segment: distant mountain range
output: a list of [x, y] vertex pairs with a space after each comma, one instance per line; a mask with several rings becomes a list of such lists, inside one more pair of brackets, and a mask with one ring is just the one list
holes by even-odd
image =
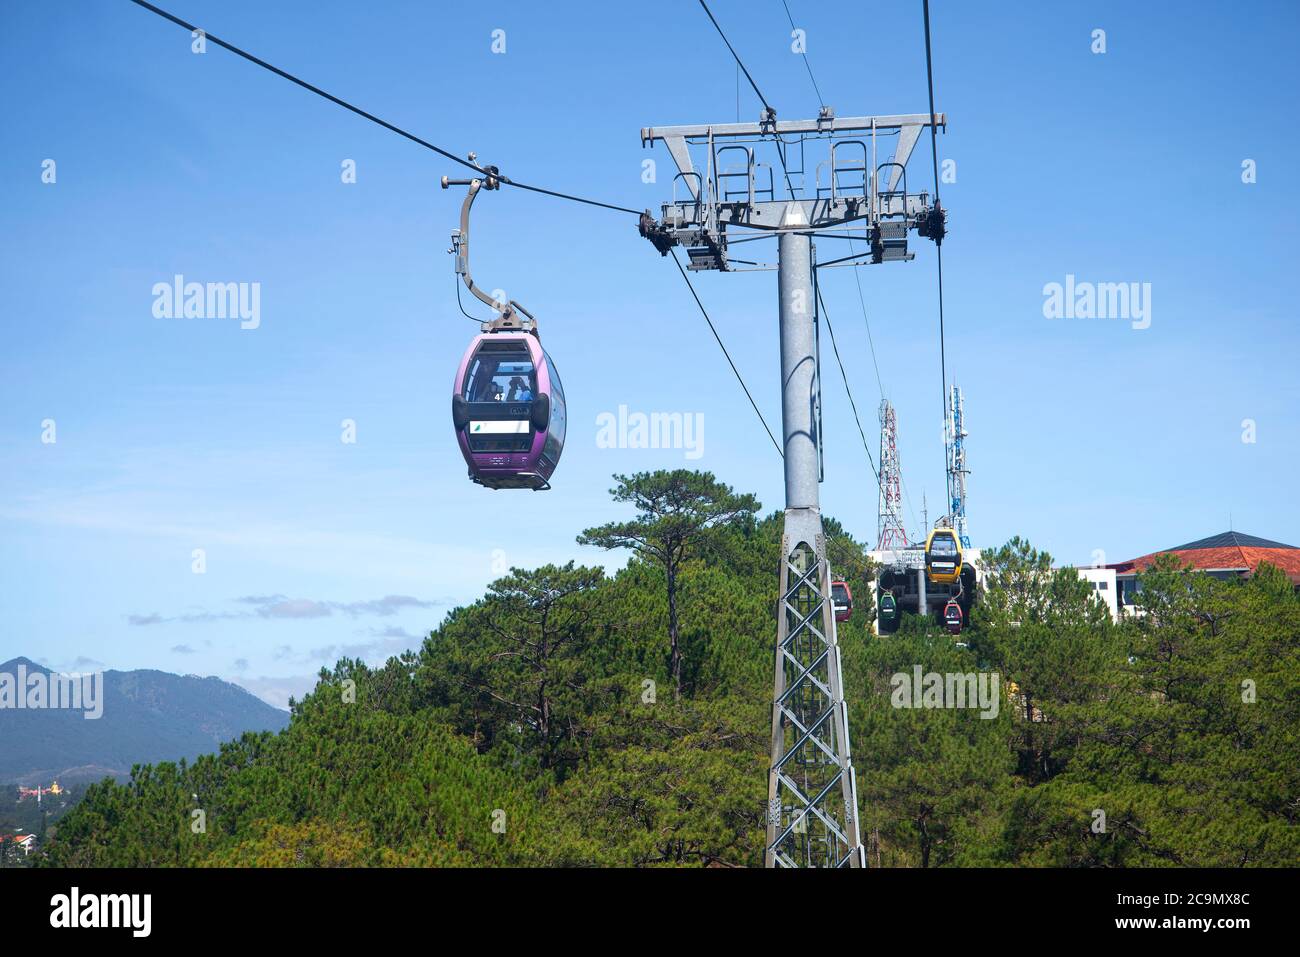
[[[279, 730], [287, 726], [290, 716], [236, 685], [214, 677], [182, 676], [154, 670], [104, 671], [102, 717], [88, 721], [81, 710], [7, 707], [0, 696], [0, 784], [34, 785], [57, 778], [66, 783], [128, 774], [133, 764], [190, 758], [216, 751], [222, 742], [239, 737], [244, 731]], [[49, 677], [51, 671], [21, 656], [0, 665], [0, 675], [39, 674]]]

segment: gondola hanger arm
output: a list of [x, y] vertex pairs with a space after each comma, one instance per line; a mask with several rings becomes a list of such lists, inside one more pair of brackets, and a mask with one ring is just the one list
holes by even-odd
[[[530, 312], [515, 300], [503, 301], [484, 292], [474, 281], [469, 267], [470, 213], [475, 199], [481, 189], [495, 190], [500, 188], [502, 180], [496, 167], [479, 167], [484, 176], [467, 179], [452, 179], [446, 175], [441, 178], [442, 189], [463, 185], [468, 187], [462, 206], [459, 229], [452, 233], [452, 252], [456, 257], [455, 269], [473, 295], [498, 313], [499, 318], [483, 323], [484, 331], [522, 330], [536, 333], [536, 321]], [[472, 163], [475, 159], [475, 153], [468, 155]], [[526, 319], [520, 319], [516, 313], [521, 313]]]

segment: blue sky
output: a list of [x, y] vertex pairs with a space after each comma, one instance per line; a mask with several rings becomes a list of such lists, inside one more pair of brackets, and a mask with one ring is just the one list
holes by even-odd
[[[341, 653], [377, 659], [408, 646], [508, 565], [623, 560], [574, 544], [577, 531], [625, 514], [607, 499], [612, 473], [684, 465], [708, 469], [773, 508], [782, 506], [781, 465], [673, 267], [636, 235], [634, 218], [510, 189], [481, 197], [475, 211], [474, 273], [487, 288], [503, 287], [536, 314], [569, 394], [570, 437], [550, 493], [490, 492], [469, 483], [448, 422], [450, 379], [474, 328], [457, 311], [448, 243], [462, 194], [437, 188], [461, 168], [212, 46], [195, 56], [185, 31], [125, 2], [3, 2], [0, 63], [8, 108], [0, 133], [0, 280], [4, 293], [0, 429], [0, 660], [23, 653], [57, 667], [147, 667], [228, 677], [278, 703]], [[1300, 545], [1300, 517], [1289, 502], [1297, 458], [1294, 274], [1297, 239], [1295, 4], [1011, 4], [933, 0], [937, 107], [950, 117], [940, 156], [957, 161], [957, 181], [942, 188], [952, 233], [945, 244], [948, 369], [967, 395], [971, 535], [980, 546], [1023, 535], [1064, 562], [1117, 561], [1228, 528]], [[735, 120], [736, 69], [697, 4], [520, 3], [446, 9], [432, 4], [170, 0], [167, 9], [458, 154], [470, 151], [521, 180], [641, 209], [668, 199], [668, 154], [640, 148], [641, 126]], [[885, 387], [897, 410], [904, 478], [915, 510], [939, 514], [943, 488], [933, 247], [916, 241], [916, 261], [859, 270]], [[840, 115], [926, 111], [920, 2], [876, 6], [789, 0], [823, 94]], [[780, 422], [775, 274], [699, 275], [696, 285], [770, 423]], [[781, 117], [813, 116], [818, 105], [780, 2], [715, 1], [712, 8]], [[822, 506], [864, 539], [875, 538], [876, 489], [829, 349], [823, 367], [827, 463]], [[191, 280], [261, 284], [261, 325], [154, 318], [152, 286], [179, 273]], [[1070, 274], [1094, 282], [1151, 282], [1152, 324], [1043, 318], [1043, 286]], [[598, 448], [596, 417], [618, 409], [704, 413], [705, 452]], [[828, 269], [822, 285], [872, 445], [878, 389], [852, 274]], [[925, 142], [909, 169], [912, 188], [931, 182]], [[641, 182], [644, 157], [659, 161], [660, 182]], [[741, 88], [741, 117], [756, 119], [758, 100]], [[341, 420], [357, 422], [356, 444], [340, 442]], [[1257, 162], [1258, 183], [1241, 183], [1242, 160]], [[357, 183], [339, 181], [344, 159], [357, 161]], [[1107, 53], [1090, 52], [1095, 28], [1106, 30]], [[53, 158], [58, 182], [41, 183], [42, 161]], [[492, 54], [492, 30], [505, 30], [506, 54]], [[44, 419], [55, 420], [57, 443], [41, 443]], [[193, 549], [206, 550], [206, 573], [192, 573]], [[1256, 442], [1242, 442], [1242, 420], [1255, 420]]]

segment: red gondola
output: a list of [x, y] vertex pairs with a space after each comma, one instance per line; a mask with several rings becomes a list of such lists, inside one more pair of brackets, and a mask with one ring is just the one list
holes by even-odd
[[964, 615], [960, 604], [954, 599], [950, 599], [947, 603], [944, 610], [944, 619], [947, 629], [950, 634], [956, 635], [961, 633], [964, 623]]
[[835, 621], [840, 623], [850, 621], [852, 614], [853, 602], [851, 590], [846, 582], [840, 581], [832, 581], [832, 599]]

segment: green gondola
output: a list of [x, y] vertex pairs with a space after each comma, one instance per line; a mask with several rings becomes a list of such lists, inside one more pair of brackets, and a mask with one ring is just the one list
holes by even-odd
[[878, 619], [880, 632], [892, 632], [898, 624], [899, 614], [896, 600], [892, 592], [884, 592], [879, 599]]

